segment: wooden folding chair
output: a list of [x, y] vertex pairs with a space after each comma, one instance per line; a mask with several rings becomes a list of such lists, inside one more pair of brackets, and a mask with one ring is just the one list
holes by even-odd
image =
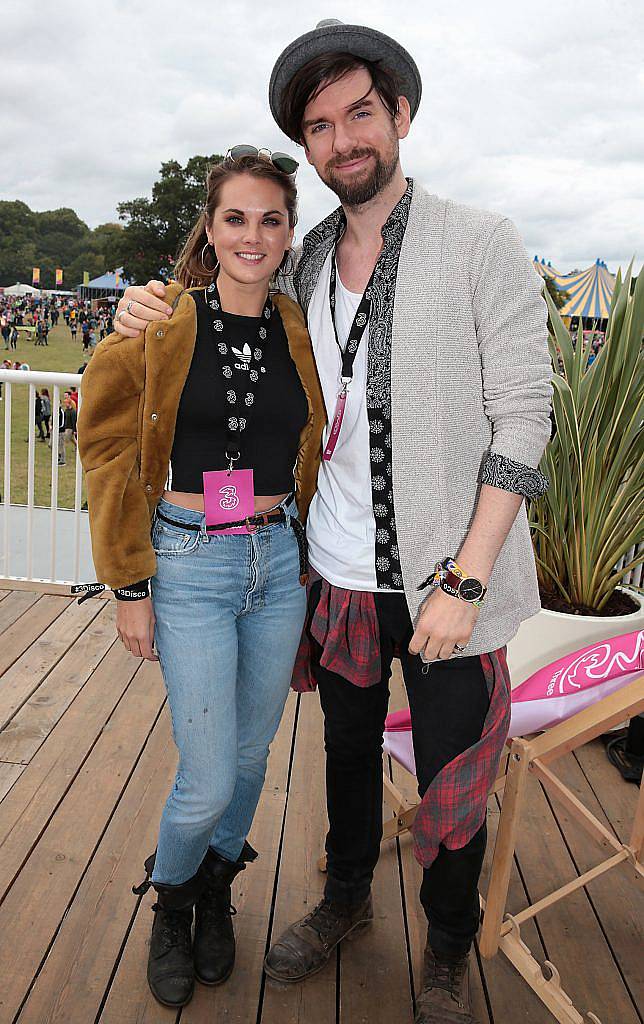
[[[485, 912], [478, 946], [483, 957], [492, 958], [500, 948], [556, 1019], [563, 1024], [600, 1023], [594, 1014], [581, 1015], [562, 988], [558, 970], [549, 960], [540, 965], [522, 940], [520, 930], [522, 924], [599, 876], [622, 864], [635, 872], [635, 876], [644, 877], [644, 785], [641, 787], [629, 843], [622, 843], [605, 826], [548, 767], [554, 761], [644, 710], [644, 675], [544, 733], [531, 739], [516, 738], [511, 741], [506, 773], [497, 780], [498, 791], [504, 793], [486, 901], [481, 901]], [[600, 845], [610, 850], [610, 855], [598, 864], [515, 915], [506, 914], [505, 909], [522, 805], [528, 773], [538, 777], [552, 799], [559, 802]]]
[[[517, 737], [507, 741], [508, 755], [502, 759], [503, 768], [491, 792], [504, 794], [486, 900], [480, 898], [484, 913], [479, 945], [482, 956], [489, 959], [501, 950], [560, 1024], [602, 1024], [593, 1013], [580, 1014], [562, 987], [558, 970], [550, 960], [541, 965], [522, 940], [520, 928], [523, 923], [603, 874], [622, 864], [643, 878], [644, 826], [644, 783], [641, 788], [629, 843], [621, 843], [550, 769], [551, 763], [644, 710], [644, 679], [642, 675], [581, 711], [531, 739]], [[505, 911], [521, 812], [528, 774], [536, 775], [552, 799], [558, 801], [599, 844], [610, 851], [610, 855], [595, 866], [518, 913], [510, 916]], [[405, 798], [384, 772], [384, 797], [394, 816], [386, 824], [382, 841], [398, 836], [411, 828], [418, 806]]]

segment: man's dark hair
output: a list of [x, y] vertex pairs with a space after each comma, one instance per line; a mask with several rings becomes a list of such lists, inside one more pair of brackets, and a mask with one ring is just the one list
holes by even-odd
[[401, 86], [397, 75], [391, 70], [382, 66], [380, 61], [373, 61], [348, 53], [329, 53], [315, 58], [302, 67], [293, 77], [284, 90], [282, 98], [282, 113], [286, 134], [294, 141], [299, 143], [303, 141], [302, 123], [306, 106], [321, 90], [322, 86], [333, 84], [352, 72], [361, 69], [367, 70], [371, 77], [373, 88], [392, 117], [398, 113], [398, 98], [401, 93]]

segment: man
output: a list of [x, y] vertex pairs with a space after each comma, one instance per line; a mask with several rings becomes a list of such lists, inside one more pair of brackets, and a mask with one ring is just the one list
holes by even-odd
[[[540, 283], [509, 220], [439, 199], [403, 175], [398, 152], [420, 103], [421, 83], [416, 63], [397, 42], [369, 28], [327, 21], [289, 45], [277, 60], [269, 87], [270, 108], [283, 131], [304, 147], [306, 158], [343, 204], [305, 237], [292, 288], [306, 313], [329, 417], [323, 461], [307, 527], [314, 578], [296, 686], [304, 690], [317, 685], [324, 713], [329, 823], [325, 896], [316, 909], [281, 935], [266, 957], [266, 973], [282, 981], [298, 981], [323, 968], [341, 939], [368, 926], [373, 918], [370, 888], [382, 831], [382, 740], [392, 657], [398, 652], [409, 697], [421, 805], [414, 828], [416, 854], [424, 869], [420, 897], [429, 921], [422, 990], [418, 999], [417, 1024], [472, 1023], [468, 991], [468, 954], [479, 923], [478, 880], [485, 850], [485, 805], [508, 728], [510, 700], [505, 648], [521, 621], [539, 610], [539, 598], [524, 498], [538, 496], [548, 484], [537, 468], [550, 431], [551, 368]], [[128, 335], [165, 316], [162, 287], [151, 282], [147, 289], [129, 288], [119, 304], [117, 330]]]
[[58, 411], [58, 446], [57, 461], [59, 466], [66, 466], [66, 428], [67, 396], [65, 396], [62, 403], [59, 404]]
[[46, 442], [46, 436], [44, 428], [44, 410], [43, 401], [39, 391], [36, 388], [35, 395], [35, 423], [39, 433], [39, 441]]

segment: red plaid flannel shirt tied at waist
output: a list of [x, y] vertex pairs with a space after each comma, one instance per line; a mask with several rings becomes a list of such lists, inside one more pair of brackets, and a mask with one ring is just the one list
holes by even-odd
[[[437, 856], [441, 843], [449, 849], [460, 849], [470, 841], [485, 821], [487, 800], [497, 775], [500, 759], [509, 730], [511, 690], [505, 646], [491, 653], [480, 655], [490, 697], [490, 703], [479, 741], [445, 765], [432, 781], [422, 798], [412, 829], [415, 857], [424, 868], [428, 868]], [[379, 627], [373, 593], [345, 590], [330, 584], [313, 571], [308, 586], [321, 579], [320, 598], [312, 615], [307, 616], [293, 673], [292, 688], [299, 692], [308, 692], [317, 688], [311, 667], [311, 648], [309, 634], [322, 648], [320, 663], [322, 667], [341, 676], [356, 686], [365, 687], [377, 684], [381, 678]]]

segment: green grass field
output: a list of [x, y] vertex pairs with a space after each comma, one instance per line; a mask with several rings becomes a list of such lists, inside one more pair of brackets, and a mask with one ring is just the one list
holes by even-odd
[[[0, 339], [0, 363], [4, 358], [25, 362], [34, 370], [75, 373], [83, 362], [82, 344], [79, 331], [76, 342], [72, 340], [70, 331], [61, 319], [57, 327], [49, 332], [48, 347], [34, 346], [33, 341], [19, 339], [16, 350], [5, 351]], [[25, 385], [14, 385], [12, 390], [11, 471], [11, 504], [27, 503], [28, 411], [29, 388]], [[47, 444], [40, 441], [36, 429], [35, 454], [35, 504], [49, 506], [51, 491], [51, 450]], [[67, 465], [59, 467], [58, 484], [58, 508], [74, 508], [75, 452], [73, 445], [67, 444]], [[4, 489], [4, 399], [5, 391], [3, 385], [3, 400], [0, 404], [0, 449], [3, 454], [3, 472], [0, 476], [0, 488]], [[49, 386], [49, 391], [53, 401], [53, 387]], [[83, 503], [87, 499], [83, 488]]]

